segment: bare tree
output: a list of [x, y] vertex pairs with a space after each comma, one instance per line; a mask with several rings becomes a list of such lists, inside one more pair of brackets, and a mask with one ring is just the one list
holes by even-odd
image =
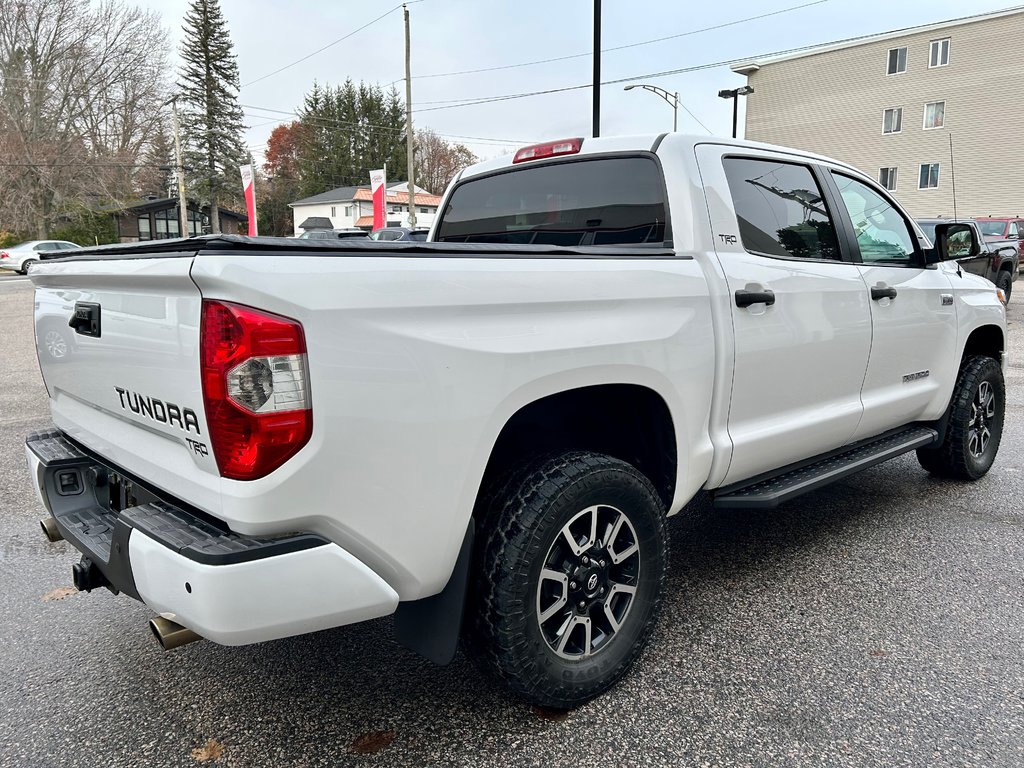
[[478, 162], [478, 157], [464, 145], [448, 142], [429, 129], [416, 131], [416, 179], [420, 186], [435, 194], [441, 194], [457, 173], [468, 166]]
[[166, 90], [166, 34], [156, 15], [116, 0], [6, 0], [0, 3], [0, 214], [16, 228], [45, 237], [54, 220], [64, 209], [124, 198], [133, 191], [140, 155], [159, 127], [161, 97]]

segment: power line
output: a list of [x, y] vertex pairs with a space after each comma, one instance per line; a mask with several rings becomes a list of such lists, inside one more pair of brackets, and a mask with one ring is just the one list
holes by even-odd
[[[403, 4], [399, 4], [369, 22], [338, 39], [276, 70], [241, 85], [240, 88], [244, 88], [261, 81], [286, 70], [326, 50], [351, 37], [386, 17], [397, 10], [403, 7]], [[422, 2], [422, 0], [407, 0], [405, 4], [409, 4], [417, 2]]]
[[[601, 49], [601, 54], [643, 46], [717, 30], [798, 10], [822, 4], [832, 0], [814, 0], [802, 4], [762, 14], [672, 35], [634, 43]], [[412, 79], [421, 79], [436, 78], [490, 72], [563, 61], [591, 57], [593, 52], [582, 53], [491, 67], [423, 75], [416, 76]], [[399, 82], [400, 78], [391, 82]]]
[[[877, 36], [877, 33], [865, 35], [764, 53], [723, 60], [685, 67], [642, 74], [602, 81], [600, 85], [613, 85], [638, 80], [672, 76], [771, 57], [786, 55], [846, 43]], [[591, 83], [497, 96], [470, 98], [459, 100], [452, 100], [459, 102], [415, 110], [414, 113], [434, 111], [496, 102], [585, 89], [593, 87]]]
[[[254, 114], [253, 110], [260, 112], [279, 114], [331, 125], [350, 128], [354, 130], [377, 129], [368, 132], [372, 133], [387, 132], [400, 133], [405, 129], [375, 124], [353, 123], [320, 116], [304, 116], [300, 113], [292, 111], [280, 110], [253, 105], [241, 104], [241, 106], [253, 116], [259, 118], [268, 116], [266, 115]], [[527, 144], [533, 140], [510, 139], [491, 137], [483, 137], [441, 133], [435, 135], [447, 138], [470, 140], [486, 143], [491, 142], [498, 144]]]

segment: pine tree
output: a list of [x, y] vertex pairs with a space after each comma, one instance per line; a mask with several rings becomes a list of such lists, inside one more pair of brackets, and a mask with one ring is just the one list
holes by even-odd
[[386, 165], [390, 179], [404, 177], [406, 168], [404, 135], [405, 115], [404, 105], [395, 89], [385, 94], [378, 85], [355, 84], [349, 79], [341, 86], [321, 86], [315, 82], [299, 110], [303, 134], [299, 147], [297, 164], [300, 181], [300, 193], [305, 196], [317, 194], [338, 186], [368, 184], [370, 171]]
[[199, 197], [209, 199], [211, 232], [220, 232], [218, 199], [226, 175], [237, 175], [237, 166], [245, 156], [242, 144], [243, 114], [238, 102], [239, 79], [237, 63], [227, 25], [220, 8], [219, 0], [193, 0], [184, 18], [181, 56], [183, 61], [178, 84], [182, 109], [182, 125], [189, 164], [196, 168], [200, 177], [195, 187]]

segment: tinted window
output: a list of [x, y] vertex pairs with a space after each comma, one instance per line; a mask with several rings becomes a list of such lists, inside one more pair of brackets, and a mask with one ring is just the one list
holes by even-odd
[[412, 241], [425, 242], [427, 238], [427, 232], [411, 232], [407, 238]]
[[908, 264], [914, 260], [914, 239], [906, 221], [887, 199], [866, 184], [847, 176], [833, 173], [833, 177], [840, 191], [843, 202], [852, 222], [859, 247], [862, 261], [867, 263]]
[[632, 157], [585, 160], [534, 166], [525, 165], [513, 171], [466, 181], [456, 188], [444, 212], [437, 239], [442, 241], [546, 244], [564, 246], [664, 243], [666, 227], [666, 212], [661, 171], [651, 158]]
[[727, 158], [723, 161], [738, 220], [740, 236], [745, 249], [756, 254], [789, 258], [840, 259], [835, 229], [816, 180], [808, 167], [783, 162], [743, 158]]
[[978, 225], [983, 235], [990, 236], [1003, 236], [1005, 229], [1005, 222], [999, 221], [979, 221]]

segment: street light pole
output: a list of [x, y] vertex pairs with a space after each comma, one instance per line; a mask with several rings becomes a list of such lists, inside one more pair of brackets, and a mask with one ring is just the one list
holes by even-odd
[[754, 88], [748, 85], [734, 89], [723, 89], [718, 92], [718, 96], [725, 99], [733, 99], [732, 138], [737, 138], [738, 124], [738, 106], [739, 96], [747, 96], [754, 92]]
[[664, 99], [673, 109], [673, 132], [677, 132], [678, 118], [678, 109], [680, 101], [678, 92], [671, 93], [664, 89], [657, 86], [646, 84], [633, 84], [623, 87], [627, 91], [634, 88], [638, 88], [652, 92]]

